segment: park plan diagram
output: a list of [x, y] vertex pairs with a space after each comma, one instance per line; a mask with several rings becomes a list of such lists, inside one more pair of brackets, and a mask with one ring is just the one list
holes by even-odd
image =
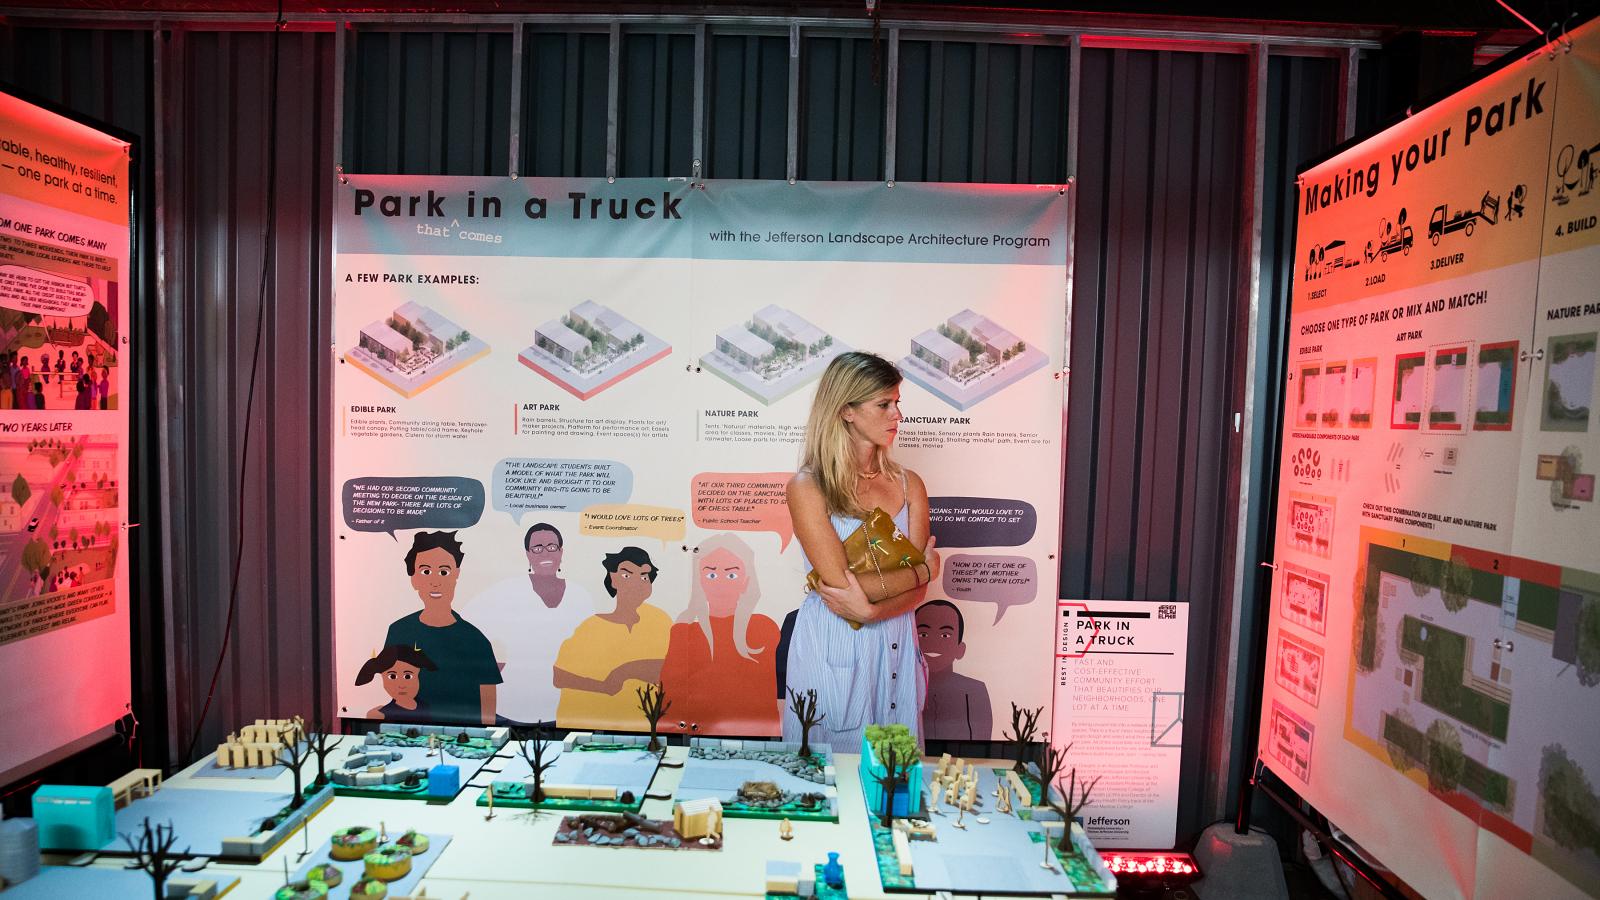
[[1594, 787], [1600, 776], [1600, 743], [1595, 740], [1595, 723], [1600, 720], [1600, 575], [1364, 527], [1361, 544], [1362, 572], [1356, 580], [1356, 630], [1344, 738], [1401, 772], [1443, 802], [1588, 891], [1600, 886], [1600, 802]]

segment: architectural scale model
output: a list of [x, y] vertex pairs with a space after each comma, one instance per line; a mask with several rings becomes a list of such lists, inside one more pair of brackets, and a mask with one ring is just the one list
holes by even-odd
[[436, 311], [415, 301], [408, 301], [395, 309], [388, 317], [373, 321], [361, 329], [357, 346], [345, 353], [347, 361], [407, 398], [413, 397], [489, 352], [490, 348], [486, 343]]
[[970, 309], [964, 310], [912, 338], [910, 354], [898, 361], [899, 368], [910, 379], [959, 410], [967, 410], [1049, 363], [1048, 355], [984, 316]]
[[[526, 752], [509, 758], [476, 804], [487, 807], [491, 791], [494, 805], [510, 808], [538, 808], [606, 812], [637, 812], [660, 764], [660, 754], [648, 751], [648, 738], [641, 735], [611, 735], [571, 732], [560, 742], [545, 742], [543, 747], [529, 747], [533, 739], [522, 742]], [[539, 779], [535, 786], [535, 762], [539, 764]], [[535, 800], [536, 789], [541, 798]]]
[[756, 311], [747, 321], [720, 331], [715, 336], [714, 349], [700, 358], [703, 367], [760, 402], [769, 405], [793, 393], [818, 378], [834, 356], [852, 349], [797, 314], [781, 306], [770, 304]]
[[[1030, 789], [1014, 769], [989, 769], [943, 755], [929, 772], [917, 760], [908, 768], [900, 759], [902, 739], [888, 730], [868, 729], [878, 740], [866, 743], [872, 754], [863, 756], [863, 785], [881, 880], [887, 890], [994, 894], [1006, 892], [1114, 896], [1117, 884], [1077, 826], [1063, 832], [1061, 815], [1079, 812], [1093, 784], [1084, 785], [1073, 770], [1059, 778], [1067, 751], [1046, 746], [1030, 747], [1028, 756], [1039, 760], [1029, 778], [1034, 784], [1063, 783], [1037, 806], [1030, 801]], [[1008, 812], [985, 804], [1020, 786], [1022, 803]], [[914, 769], [904, 801], [897, 770]], [[1027, 711], [1019, 711], [1017, 724], [1027, 731]], [[993, 860], [994, 865], [972, 866], [971, 859]], [[1039, 862], [1041, 852], [1047, 856], [1048, 868]], [[926, 804], [911, 799], [926, 797]]]
[[543, 323], [535, 329], [533, 343], [519, 353], [519, 361], [581, 400], [586, 400], [668, 355], [670, 346], [612, 309], [592, 300], [585, 300], [560, 317]]
[[[368, 733], [361, 744], [351, 746], [345, 759], [327, 773], [338, 795], [424, 800], [453, 797], [509, 741], [509, 731], [504, 728], [468, 727], [383, 723], [377, 732]], [[445, 785], [433, 772], [442, 766], [460, 770], [453, 785]]]
[[724, 816], [731, 818], [781, 819], [838, 822], [838, 800], [832, 751], [825, 748], [802, 757], [797, 752], [799, 745], [793, 742], [704, 738], [690, 738], [689, 756], [674, 796], [681, 801], [717, 799]]
[[[337, 829], [330, 842], [306, 855], [300, 869], [290, 878], [284, 889], [310, 890], [311, 894], [285, 894], [280, 892], [279, 897], [349, 897], [353, 900], [393, 899], [424, 895], [418, 890], [429, 869], [453, 838], [447, 834], [429, 834], [408, 830], [398, 836], [366, 825], [356, 825]], [[338, 888], [340, 884], [348, 885], [348, 893]]]
[[280, 752], [289, 744], [303, 742], [306, 738], [303, 720], [297, 716], [292, 719], [257, 719], [254, 724], [244, 726], [236, 733], [230, 732], [216, 751], [215, 761], [218, 768], [241, 768], [277, 766]]

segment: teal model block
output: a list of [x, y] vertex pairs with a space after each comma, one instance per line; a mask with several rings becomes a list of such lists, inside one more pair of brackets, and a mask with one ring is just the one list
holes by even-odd
[[460, 790], [460, 767], [452, 765], [439, 765], [429, 769], [427, 793], [429, 797], [449, 799], [455, 797]]
[[33, 796], [33, 816], [38, 826], [41, 847], [75, 849], [104, 847], [115, 839], [115, 816], [112, 791], [104, 786], [42, 785]]

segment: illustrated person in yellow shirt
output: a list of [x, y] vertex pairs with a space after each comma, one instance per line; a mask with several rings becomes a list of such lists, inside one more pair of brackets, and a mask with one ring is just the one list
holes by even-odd
[[631, 545], [604, 557], [606, 592], [616, 599], [614, 611], [588, 616], [561, 646], [553, 668], [553, 685], [560, 690], [556, 719], [561, 728], [635, 728], [644, 721], [638, 707], [637, 688], [658, 680], [669, 643], [672, 621], [661, 609], [648, 604], [658, 572], [647, 552]]

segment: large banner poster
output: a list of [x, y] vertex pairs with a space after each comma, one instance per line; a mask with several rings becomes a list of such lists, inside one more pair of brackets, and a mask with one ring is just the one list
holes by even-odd
[[785, 502], [817, 380], [833, 356], [858, 348], [890, 358], [904, 374], [896, 458], [925, 480], [944, 573], [916, 620], [919, 647], [893, 647], [912, 667], [875, 672], [801, 659], [813, 674], [824, 664], [844, 688], [877, 691], [876, 680], [915, 678], [925, 737], [984, 740], [998, 735], [1010, 703], [1049, 704], [1060, 498], [1066, 198], [1057, 188], [972, 186], [396, 177], [357, 176], [340, 186], [336, 221], [335, 624], [340, 713], [390, 721], [551, 721], [564, 727], [644, 730], [636, 690], [659, 678], [672, 704], [663, 728], [711, 734], [777, 735], [806, 571]]
[[127, 415], [130, 229], [128, 143], [0, 92], [0, 684], [0, 782], [45, 755], [103, 729], [126, 713], [131, 694], [127, 554], [121, 551], [126, 520], [128, 419]]
[[1600, 893], [1600, 515], [1595, 506], [1597, 336], [1600, 332], [1600, 192], [1593, 190], [1600, 165], [1600, 41], [1592, 24], [1571, 35], [1572, 48], [1534, 53], [1302, 175], [1273, 597], [1260, 735], [1260, 758], [1352, 837], [1426, 896], [1564, 896]]

